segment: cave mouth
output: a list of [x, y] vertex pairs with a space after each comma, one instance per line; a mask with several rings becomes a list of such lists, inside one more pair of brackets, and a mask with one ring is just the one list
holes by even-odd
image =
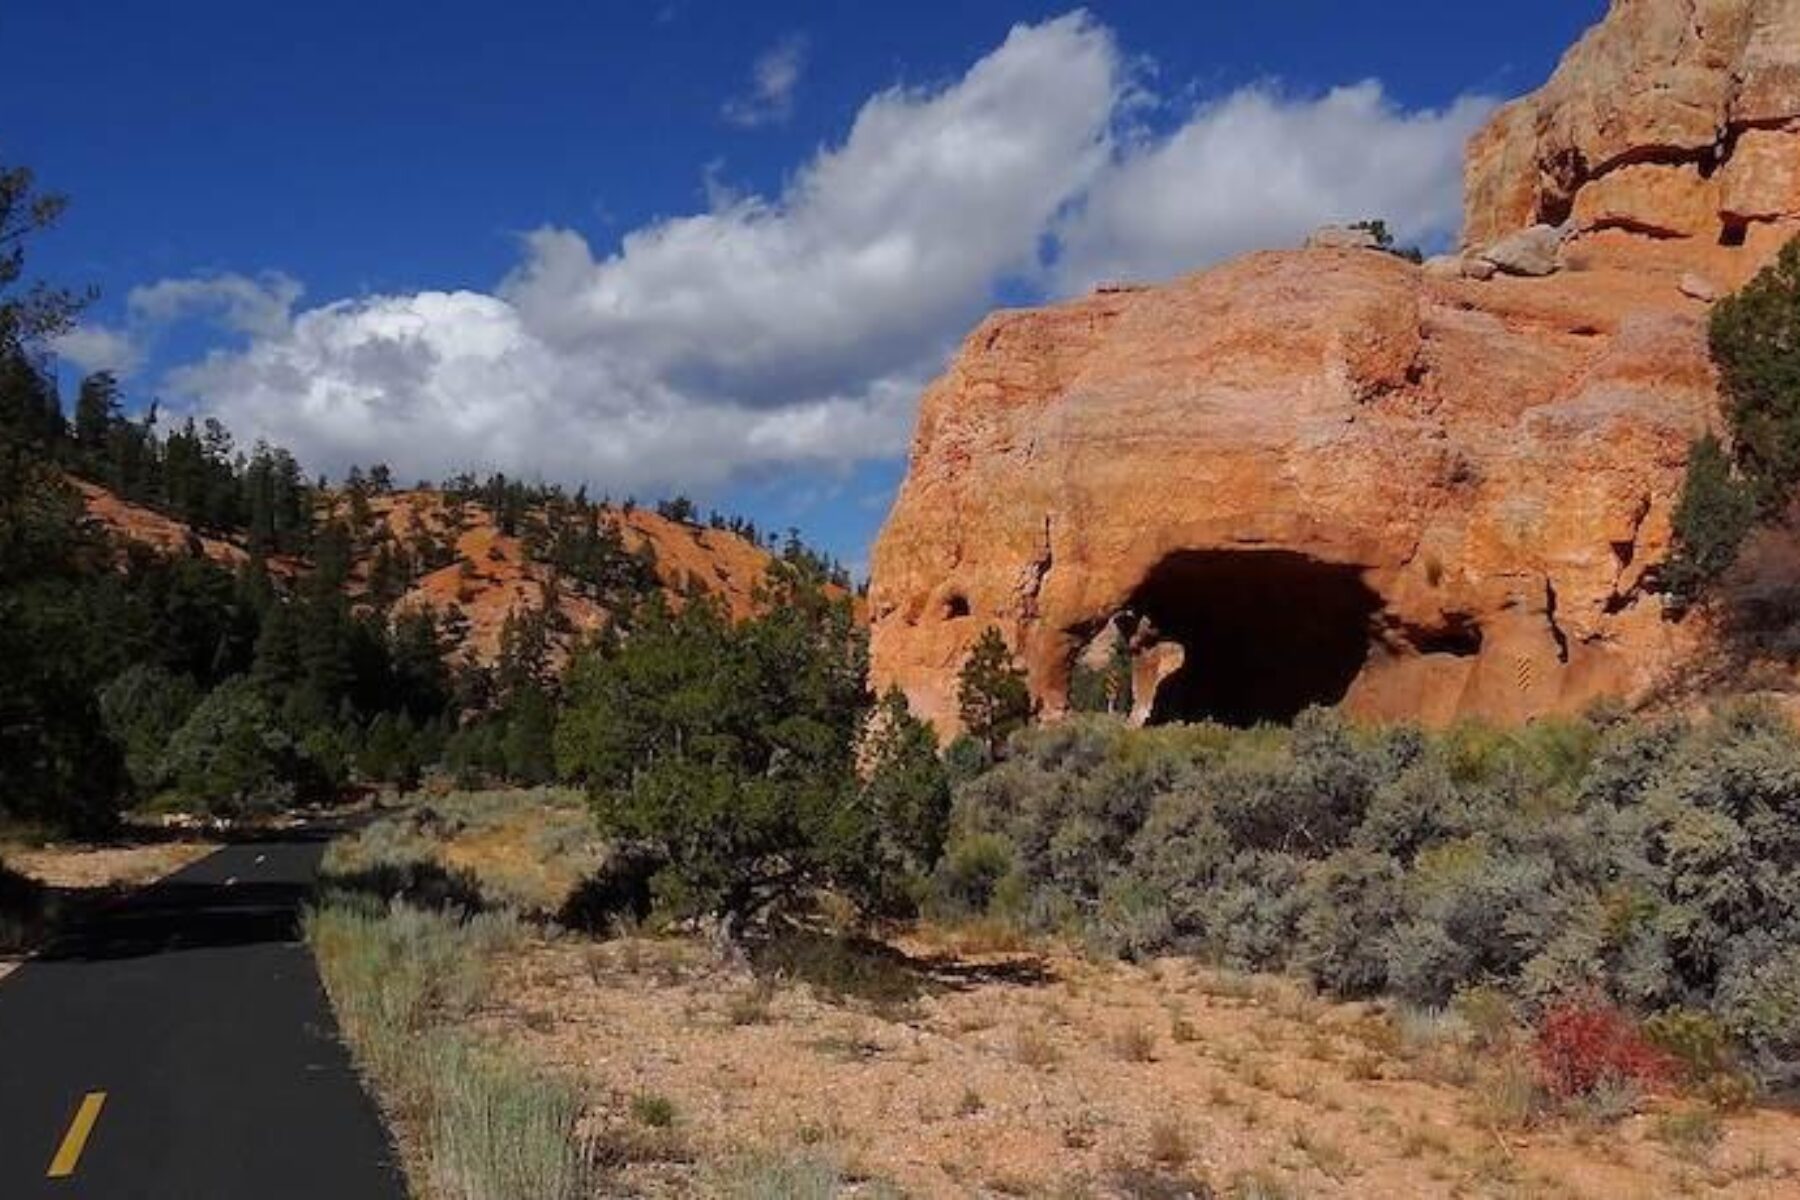
[[1130, 610], [1153, 625], [1161, 640], [1178, 642], [1186, 650], [1184, 664], [1158, 687], [1150, 715], [1151, 724], [1208, 721], [1239, 727], [1290, 721], [1307, 707], [1341, 702], [1368, 659], [1380, 599], [1364, 582], [1362, 568], [1325, 562], [1300, 553], [1270, 550], [1179, 551], [1159, 562], [1132, 596]]

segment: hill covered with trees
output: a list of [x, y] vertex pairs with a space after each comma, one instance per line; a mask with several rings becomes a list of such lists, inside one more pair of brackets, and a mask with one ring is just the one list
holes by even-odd
[[327, 798], [351, 783], [410, 783], [432, 765], [464, 778], [540, 783], [555, 774], [552, 741], [566, 668], [583, 649], [627, 632], [643, 613], [704, 605], [735, 622], [759, 612], [775, 574], [848, 604], [848, 574], [789, 533], [783, 540], [679, 498], [646, 508], [495, 474], [399, 489], [384, 464], [351, 470], [341, 482], [308, 476], [292, 453], [260, 442], [246, 448], [216, 419], [169, 421], [154, 403], [132, 411], [118, 380], [104, 371], [85, 377], [68, 397], [60, 393], [45, 345], [72, 321], [87, 296], [24, 280], [25, 241], [60, 215], [62, 199], [38, 191], [28, 170], [0, 173], [0, 652], [0, 816], [52, 829], [100, 829], [127, 803], [165, 803], [229, 813]]

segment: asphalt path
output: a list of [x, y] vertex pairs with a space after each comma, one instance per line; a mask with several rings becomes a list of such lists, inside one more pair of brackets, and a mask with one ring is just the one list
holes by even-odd
[[72, 1197], [171, 1200], [401, 1200], [406, 1194], [379, 1114], [352, 1069], [309, 952], [299, 940], [299, 914], [316, 878], [326, 834], [315, 831], [233, 845], [91, 916], [0, 983], [0, 1198]]

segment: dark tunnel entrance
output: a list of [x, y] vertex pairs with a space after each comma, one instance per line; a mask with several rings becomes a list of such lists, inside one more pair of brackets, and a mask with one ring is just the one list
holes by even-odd
[[1152, 723], [1209, 720], [1235, 726], [1289, 721], [1308, 706], [1339, 703], [1367, 660], [1379, 598], [1363, 581], [1361, 568], [1328, 563], [1289, 551], [1182, 551], [1163, 559], [1134, 594], [1130, 608], [1153, 624], [1163, 640], [1182, 644], [1186, 661], [1158, 690], [1150, 716]]

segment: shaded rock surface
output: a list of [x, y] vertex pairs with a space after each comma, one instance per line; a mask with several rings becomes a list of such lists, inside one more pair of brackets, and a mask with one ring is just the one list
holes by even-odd
[[[1066, 707], [1071, 664], [1110, 625], [1132, 645], [1139, 718], [1281, 719], [1310, 703], [1340, 703], [1359, 715], [1440, 723], [1471, 715], [1511, 723], [1609, 696], [1641, 697], [1705, 644], [1698, 622], [1673, 620], [1654, 586], [1690, 441], [1717, 421], [1718, 399], [1696, 279], [1726, 291], [1749, 279], [1800, 226], [1786, 172], [1800, 161], [1800, 0], [1619, 0], [1541, 91], [1503, 109], [1469, 147], [1465, 270], [1336, 248], [1255, 255], [1157, 288], [1100, 293], [1049, 308], [991, 315], [923, 398], [908, 476], [872, 556], [872, 663], [877, 686], [897, 683], [942, 731], [955, 730], [956, 672], [982, 630], [998, 626], [1027, 668], [1034, 695], [1051, 715]], [[1498, 244], [1518, 234], [1553, 257], [1555, 275], [1470, 278]]]

